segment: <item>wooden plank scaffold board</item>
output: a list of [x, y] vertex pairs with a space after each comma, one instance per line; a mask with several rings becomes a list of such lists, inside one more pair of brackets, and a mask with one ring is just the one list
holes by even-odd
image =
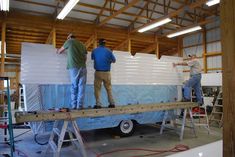
[[127, 106], [116, 106], [115, 108], [111, 108], [91, 109], [76, 110], [72, 110], [69, 112], [47, 111], [37, 111], [31, 112], [33, 111], [27, 112], [16, 112], [15, 114], [16, 122], [19, 123], [28, 122], [45, 121], [62, 120], [69, 119], [73, 119], [87, 117], [96, 117], [113, 115], [128, 114], [141, 113], [145, 112], [160, 111], [178, 109], [190, 108], [198, 106], [197, 105], [197, 103], [191, 102], [172, 102], [170, 103], [165, 103], [147, 104], [125, 105]]
[[[78, 147], [75, 141], [79, 143], [82, 156], [87, 157], [85, 149], [76, 120], [77, 118], [92, 117], [96, 117], [114, 115], [127, 114], [138, 113], [158, 111], [165, 111], [179, 109], [185, 109], [185, 114], [184, 119], [186, 116], [186, 110], [191, 111], [191, 108], [197, 106], [197, 104], [193, 102], [172, 102], [171, 103], [167, 103], [145, 104], [141, 104], [121, 106], [117, 106], [114, 108], [91, 109], [76, 110], [72, 110], [67, 112], [51, 111], [17, 112], [15, 114], [16, 122], [19, 123], [27, 122], [44, 121], [55, 121], [52, 132], [50, 137], [48, 146], [44, 153], [44, 156], [50, 147], [54, 153], [54, 157], [59, 157], [60, 151], [62, 145], [65, 140], [64, 139], [65, 132], [69, 132], [70, 140], [74, 145]], [[72, 127], [74, 131], [76, 138], [74, 139], [72, 134], [68, 129], [68, 123], [72, 122]], [[61, 130], [57, 130], [58, 121], [63, 120], [63, 125]], [[59, 137], [57, 145], [53, 140], [56, 133]], [[180, 139], [184, 138], [183, 137], [183, 133], [184, 129], [182, 129]], [[183, 123], [181, 128], [184, 128], [185, 123]], [[192, 126], [194, 126], [192, 120]], [[164, 126], [162, 126], [162, 131]]]

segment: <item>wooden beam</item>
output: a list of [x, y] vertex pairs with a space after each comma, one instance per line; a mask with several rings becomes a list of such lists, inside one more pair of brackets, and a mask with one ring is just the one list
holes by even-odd
[[105, 0], [103, 7], [100, 9], [100, 11], [95, 20], [95, 23], [97, 23], [101, 20], [99, 20], [101, 15], [102, 15], [105, 9], [108, 2], [108, 0]]
[[56, 31], [55, 27], [53, 27], [52, 32], [53, 32], [52, 35], [52, 44], [56, 49]]
[[93, 45], [93, 49], [97, 48], [97, 31], [95, 30], [94, 34]]
[[145, 48], [139, 51], [145, 53], [149, 53], [154, 51], [156, 49], [157, 45], [155, 42], [154, 44], [152, 44], [146, 48]]
[[131, 55], [132, 54], [131, 41], [130, 34], [128, 32], [128, 40], [127, 38], [128, 42], [128, 51]]
[[6, 36], [6, 22], [3, 22], [2, 25], [1, 40], [1, 68], [0, 72], [2, 76], [4, 74], [5, 64], [5, 50], [4, 52], [5, 48]]
[[150, 25], [157, 22], [162, 20], [166, 18], [171, 18], [176, 16], [183, 12], [186, 8], [193, 9], [205, 3], [207, 0], [199, 0], [195, 2], [190, 4], [191, 5], [183, 5], [178, 9], [177, 10], [170, 13], [169, 14], [162, 17], [156, 19], [144, 25], [133, 30], [132, 31], [132, 32], [136, 32], [138, 30], [142, 28]]
[[144, 12], [147, 7], [150, 1], [147, 1], [142, 9], [141, 8], [138, 14], [137, 13], [138, 17], [137, 15], [134, 20], [129, 24], [128, 28], [129, 28], [134, 25], [134, 24], [140, 17], [140, 16], [143, 12], [143, 10]]
[[207, 54], [206, 56], [207, 52], [207, 39], [206, 35], [207, 37], [206, 28], [203, 28], [203, 57], [204, 69], [204, 73], [207, 73]]
[[155, 52], [157, 59], [160, 59], [159, 44], [158, 38], [159, 37], [155, 36], [155, 40], [156, 44]]
[[98, 25], [99, 27], [102, 26], [114, 17], [115, 17], [123, 12], [131, 7], [135, 4], [139, 2], [141, 0], [132, 0], [132, 1], [122, 8], [120, 9], [116, 12], [110, 16], [101, 21]]
[[34, 113], [30, 112], [16, 112], [15, 116], [16, 118], [16, 122], [19, 123], [26, 122], [47, 121], [57, 120], [68, 119], [73, 119], [85, 117], [96, 117], [113, 115], [128, 114], [140, 113], [154, 111], [159, 111], [176, 109], [180, 109], [196, 107], [197, 105], [196, 103], [192, 102], [170, 102], [166, 103], [148, 104], [123, 105], [117, 107], [108, 109], [109, 108], [95, 109], [75, 110], [70, 111], [70, 112], [46, 111], [35, 111]]
[[85, 42], [85, 45], [87, 49], [91, 46], [90, 45], [94, 43], [94, 38], [95, 36], [93, 35], [95, 34], [91, 35], [89, 39]]
[[178, 55], [179, 57], [183, 57], [183, 38], [182, 37], [178, 37], [177, 39], [178, 43], [177, 52], [178, 50]]
[[223, 133], [223, 157], [235, 157], [235, 126], [231, 120], [235, 118], [235, 100], [234, 102], [235, 94], [235, 86], [234, 82], [235, 78], [235, 43], [235, 27], [234, 29], [235, 18], [234, 14], [235, 10], [235, 4], [234, 0], [222, 0], [220, 3], [221, 9], [220, 7], [221, 13], [221, 18], [222, 42], [222, 50], [223, 54], [222, 59], [223, 74], [222, 78], [223, 82]]
[[53, 27], [47, 38], [46, 42], [44, 43], [48, 44], [52, 44], [55, 48], [56, 46], [56, 31], [55, 27]]
[[208, 53], [207, 51], [206, 56], [209, 57], [218, 56], [222, 56], [223, 53], [221, 52], [210, 52]]
[[122, 48], [123, 46], [127, 44], [128, 40], [128, 38], [125, 40], [124, 40], [116, 46], [115, 45], [114, 50], [118, 50]]

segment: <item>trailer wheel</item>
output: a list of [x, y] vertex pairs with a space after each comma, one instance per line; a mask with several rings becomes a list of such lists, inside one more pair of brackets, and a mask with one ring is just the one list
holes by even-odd
[[134, 121], [130, 120], [122, 120], [117, 128], [118, 134], [123, 137], [127, 137], [132, 135], [134, 133], [135, 129], [135, 125]]

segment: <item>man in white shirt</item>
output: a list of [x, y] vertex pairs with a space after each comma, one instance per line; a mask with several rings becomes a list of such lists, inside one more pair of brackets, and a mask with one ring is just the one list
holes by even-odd
[[202, 69], [200, 64], [195, 54], [191, 55], [187, 55], [190, 57], [190, 60], [186, 62], [174, 63], [173, 64], [174, 67], [179, 66], [189, 66], [190, 68], [190, 76], [189, 80], [187, 80], [184, 86], [184, 90], [183, 94], [184, 98], [184, 101], [190, 101], [191, 99], [191, 88], [193, 88], [195, 92], [197, 101], [200, 105], [201, 104], [203, 103], [202, 99], [201, 82], [201, 73]]

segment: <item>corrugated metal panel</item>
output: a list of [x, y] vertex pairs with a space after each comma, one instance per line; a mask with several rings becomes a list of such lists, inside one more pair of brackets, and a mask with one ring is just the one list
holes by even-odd
[[183, 45], [184, 47], [197, 44], [201, 44], [203, 39], [203, 37], [202, 33], [198, 33], [196, 34], [190, 35], [183, 38]]
[[207, 62], [208, 68], [221, 68], [222, 66], [222, 57], [220, 56], [212, 56], [214, 57], [209, 57], [207, 58]]
[[[43, 6], [31, 4], [28, 4], [16, 1], [10, 1], [10, 5], [12, 8], [16, 8], [26, 10], [33, 11], [37, 11], [46, 13], [51, 14], [55, 11], [55, 9], [51, 7]], [[48, 3], [47, 1], [46, 3]]]
[[203, 52], [203, 46], [194, 46], [196, 47], [184, 48], [183, 51], [183, 57], [185, 58], [189, 57], [187, 56], [191, 54], [195, 54], [199, 57], [202, 56]]
[[220, 21], [219, 17], [218, 17], [215, 22], [207, 24], [206, 27], [207, 29], [216, 28], [214, 27], [219, 27], [220, 25]]
[[220, 40], [219, 42], [215, 42], [207, 44], [207, 51], [208, 53], [213, 52], [222, 52], [221, 44]]
[[222, 86], [222, 73], [210, 73], [208, 74], [204, 74], [202, 75], [201, 84], [203, 86]]
[[14, 72], [5, 72], [6, 76], [9, 77], [16, 77], [16, 73]]
[[219, 40], [221, 39], [221, 37], [220, 33], [221, 35], [220, 28], [216, 28], [218, 29], [213, 29], [209, 31], [207, 31], [207, 42]]
[[[114, 53], [117, 59], [116, 63], [112, 65], [112, 80], [113, 84], [140, 84], [149, 85], [153, 84], [166, 85], [182, 85], [182, 71], [177, 71], [172, 65], [172, 61], [162, 61], [156, 59], [155, 55], [146, 54], [142, 54], [138, 53], [134, 57], [130, 55], [130, 53], [125, 52], [121, 52], [115, 51]], [[23, 43], [22, 48], [21, 73], [21, 80], [23, 84], [31, 83], [38, 84], [70, 84], [68, 73], [66, 69], [66, 55], [64, 54], [59, 55], [54, 52], [57, 50], [50, 45], [41, 44]], [[93, 84], [94, 77], [93, 62], [90, 57], [90, 53], [89, 52], [87, 62], [87, 72], [88, 70], [87, 79], [88, 77], [87, 84]]]

